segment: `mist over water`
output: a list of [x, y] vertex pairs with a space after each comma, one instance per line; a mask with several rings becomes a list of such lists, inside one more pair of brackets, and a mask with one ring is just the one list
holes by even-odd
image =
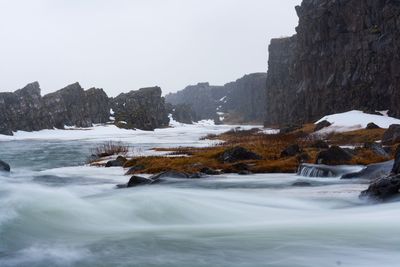
[[[330, 266], [397, 266], [400, 261], [400, 227], [399, 204], [369, 205], [357, 199], [359, 192], [368, 186], [364, 181], [333, 178], [309, 178], [283, 174], [271, 174], [246, 176], [228, 175], [195, 180], [170, 180], [162, 184], [128, 189], [115, 189], [115, 184], [126, 183], [128, 179], [121, 168], [99, 168], [84, 166], [86, 158], [97, 142], [48, 140], [0, 142], [1, 158], [12, 165], [12, 174], [0, 173], [0, 266], [172, 266]], [[295, 187], [291, 185], [297, 181], [309, 181], [312, 187]], [[161, 132], [154, 140], [163, 137]], [[146, 147], [152, 145], [146, 140]]]

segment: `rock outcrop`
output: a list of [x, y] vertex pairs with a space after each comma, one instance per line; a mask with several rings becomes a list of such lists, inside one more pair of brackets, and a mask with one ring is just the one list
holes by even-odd
[[[106, 123], [110, 121], [110, 108], [113, 107], [117, 125], [129, 129], [136, 128], [146, 130], [153, 130], [157, 128], [168, 126], [169, 120], [165, 105], [164, 98], [161, 97], [161, 89], [158, 87], [150, 88], [146, 88], [120, 95], [116, 98], [110, 99], [102, 89], [91, 88], [85, 91], [77, 82], [53, 93], [48, 94], [42, 97], [39, 83], [34, 82], [12, 93], [0, 93], [0, 134], [7, 135], [13, 135], [13, 132], [20, 130], [27, 131], [33, 131], [57, 128], [62, 129], [66, 126], [90, 127], [94, 124], [101, 123]], [[123, 121], [127, 123], [117, 123]]]
[[25, 131], [35, 131], [45, 129], [62, 128], [66, 125], [70, 126], [87, 127], [92, 126], [93, 123], [104, 123], [108, 121], [109, 115], [109, 109], [108, 98], [102, 89], [91, 89], [84, 91], [80, 85], [76, 83], [58, 91], [42, 97], [40, 87], [38, 83], [34, 82], [13, 93], [0, 93], [0, 134], [12, 135], [14, 131], [22, 130]]
[[188, 124], [193, 124], [191, 123], [196, 122], [199, 120], [197, 114], [193, 111], [191, 106], [187, 104], [181, 104], [173, 105], [167, 102], [166, 106], [168, 113], [171, 114], [173, 119], [178, 122]]
[[389, 115], [400, 117], [400, 107], [398, 103], [400, 95], [400, 23], [400, 2], [392, 0], [372, 0], [368, 1], [350, 0], [343, 1], [335, 0], [303, 0], [302, 4], [296, 8], [300, 23], [296, 29], [297, 34], [292, 37], [272, 40], [269, 49], [270, 56], [267, 83], [266, 125], [312, 122], [326, 115], [355, 109], [371, 112], [378, 110], [389, 110]]
[[170, 94], [166, 96], [166, 101], [174, 105], [183, 104], [189, 105], [197, 116], [199, 120], [206, 119], [213, 119], [217, 121], [221, 119], [226, 123], [239, 123], [262, 122], [264, 118], [265, 106], [266, 73], [254, 73], [245, 76], [233, 82], [228, 83], [223, 86], [212, 86], [208, 83], [200, 83], [193, 86], [189, 86], [182, 90], [176, 93]]
[[101, 89], [97, 89], [93, 88], [86, 91], [77, 83], [75, 83], [53, 93], [48, 94], [43, 97], [42, 102], [43, 111], [42, 113], [46, 120], [53, 126], [60, 129], [64, 129], [64, 125], [82, 127], [91, 127], [95, 123], [104, 123], [109, 121], [110, 111], [109, 99], [105, 92]]
[[117, 126], [129, 129], [153, 130], [157, 128], [167, 127], [169, 123], [168, 113], [165, 105], [165, 101], [163, 97], [161, 97], [161, 87], [150, 87], [148, 88], [143, 88], [139, 90], [121, 94], [112, 100], [112, 108], [114, 112], [115, 120]]

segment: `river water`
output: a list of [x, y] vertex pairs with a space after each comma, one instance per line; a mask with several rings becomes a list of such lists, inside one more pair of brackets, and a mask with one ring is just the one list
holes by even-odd
[[[195, 180], [170, 180], [163, 184], [127, 189], [116, 189], [115, 184], [126, 183], [129, 177], [124, 176], [122, 168], [97, 168], [83, 165], [92, 148], [107, 139], [116, 138], [140, 148], [144, 153], [152, 146], [174, 146], [181, 141], [186, 144], [205, 145], [197, 140], [202, 134], [219, 132], [227, 129], [214, 126], [195, 128], [179, 128], [151, 133], [140, 133], [125, 139], [126, 135], [111, 134], [84, 138], [85, 134], [73, 132], [71, 136], [66, 138], [54, 133], [55, 138], [49, 138], [48, 133], [28, 138], [29, 134], [0, 141], [0, 158], [12, 165], [12, 174], [0, 173], [0, 266], [24, 266], [35, 267], [58, 266], [168, 266], [173, 267], [252, 266], [352, 266], [400, 266], [400, 203], [373, 205], [360, 201], [357, 194], [369, 185], [360, 180], [340, 180], [336, 178], [310, 178], [287, 174], [267, 174], [246, 176], [226, 175]], [[312, 187], [295, 187], [291, 185], [297, 181], [309, 181]]]

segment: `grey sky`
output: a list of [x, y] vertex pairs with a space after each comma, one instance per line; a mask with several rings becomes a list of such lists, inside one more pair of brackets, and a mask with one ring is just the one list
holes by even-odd
[[223, 84], [241, 77], [246, 73], [267, 71], [267, 46], [271, 38], [293, 35], [298, 21], [294, 8], [301, 0], [0, 0], [0, 91], [12, 91], [36, 80], [40, 82], [43, 93], [52, 92], [78, 80], [85, 89], [93, 86], [104, 88], [109, 95], [115, 95], [121, 92], [148, 86], [160, 85], [165, 93], [182, 89], [187, 85], [208, 81], [213, 84]]

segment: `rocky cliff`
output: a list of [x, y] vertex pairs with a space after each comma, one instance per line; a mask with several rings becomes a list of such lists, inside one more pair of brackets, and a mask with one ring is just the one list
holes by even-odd
[[299, 25], [296, 29], [297, 35], [279, 40], [272, 40], [269, 49], [270, 53], [267, 86], [266, 125], [313, 121], [327, 114], [357, 109], [370, 112], [377, 110], [389, 110], [389, 115], [400, 117], [400, 108], [397, 104], [400, 92], [400, 9], [400, 0], [370, 0], [366, 1], [352, 0], [303, 0], [302, 4], [296, 8], [299, 19]]
[[115, 113], [115, 119], [117, 126], [130, 129], [154, 130], [155, 128], [166, 127], [169, 125], [169, 120], [164, 98], [161, 97], [162, 92], [160, 87], [150, 87], [148, 88], [143, 88], [139, 90], [121, 94], [112, 100], [112, 108]]
[[157, 87], [155, 88], [147, 88], [121, 95], [114, 99], [109, 99], [105, 92], [101, 89], [92, 88], [86, 91], [77, 83], [72, 84], [64, 88], [53, 93], [48, 94], [42, 97], [40, 87], [38, 83], [34, 82], [21, 89], [11, 93], [0, 93], [0, 134], [12, 135], [16, 131], [20, 130], [27, 131], [33, 131], [57, 128], [62, 129], [66, 126], [89, 127], [97, 123], [105, 123], [110, 121], [110, 108], [113, 106], [117, 122], [125, 120], [126, 124], [117, 123], [117, 125], [126, 128], [136, 128], [146, 130], [152, 130], [156, 128], [168, 126], [169, 120], [165, 107], [164, 100], [161, 96], [161, 89]]
[[207, 83], [200, 83], [196, 85], [190, 86], [176, 93], [170, 94], [166, 96], [166, 101], [174, 105], [182, 104], [189, 105], [193, 110], [199, 120], [204, 119], [213, 119], [217, 121], [221, 118], [224, 118], [224, 122], [238, 123], [257, 122], [262, 122], [264, 118], [265, 106], [266, 73], [253, 73], [245, 76], [233, 82], [228, 83], [223, 86], [212, 86]]

